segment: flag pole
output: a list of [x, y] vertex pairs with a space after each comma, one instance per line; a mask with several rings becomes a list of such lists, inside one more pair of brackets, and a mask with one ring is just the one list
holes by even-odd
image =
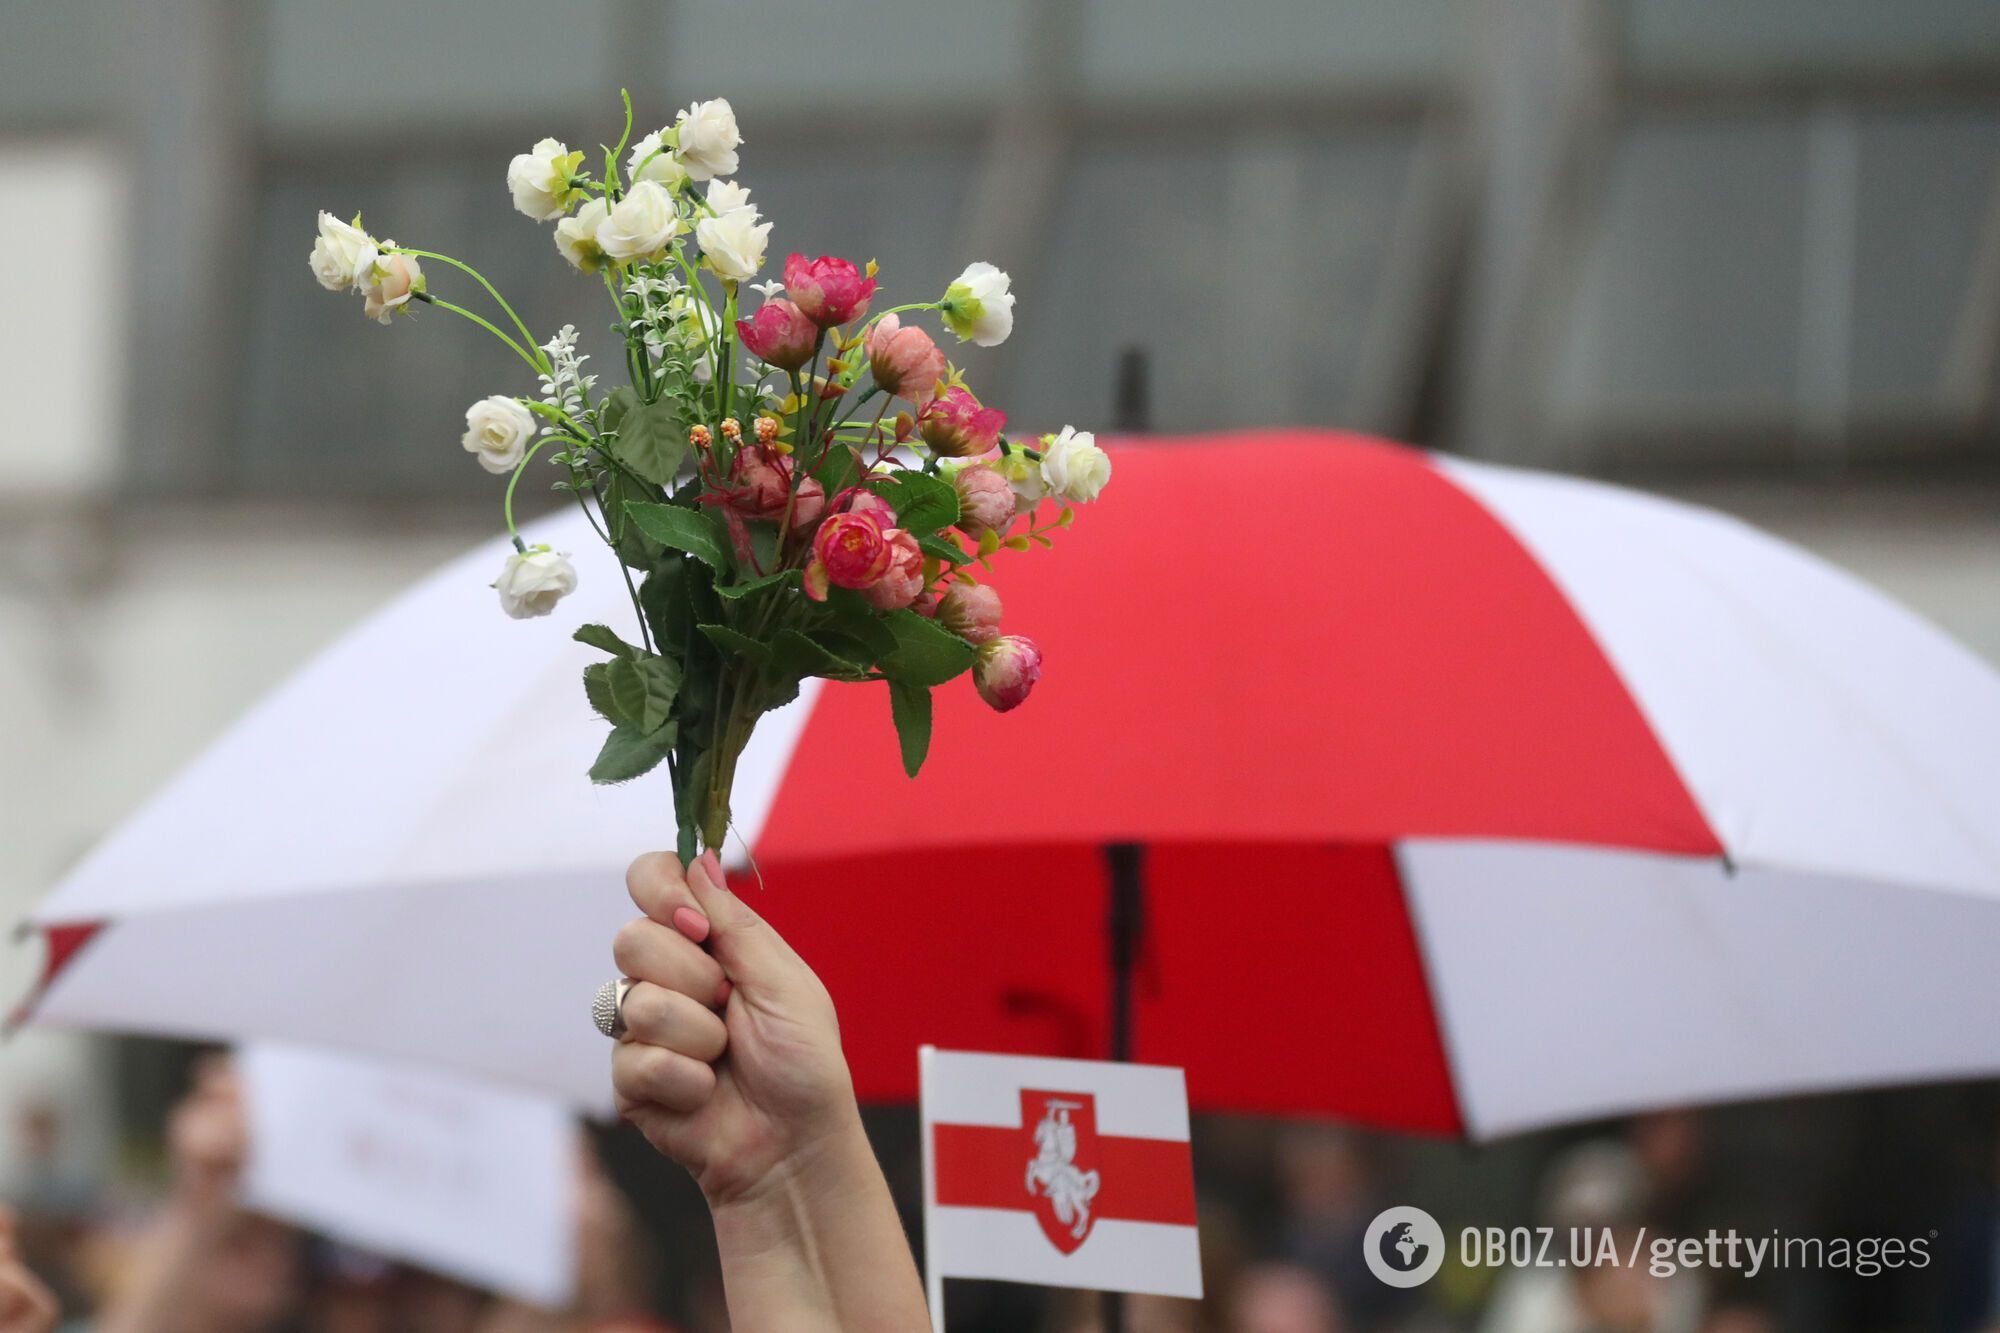
[[[1116, 843], [1106, 846], [1109, 906], [1107, 925], [1111, 985], [1110, 1006], [1109, 1059], [1129, 1062], [1133, 1053], [1133, 1011], [1136, 956], [1144, 926], [1143, 848], [1137, 843]], [[1114, 385], [1113, 421], [1118, 430], [1135, 434], [1151, 431], [1150, 359], [1145, 347], [1133, 346], [1121, 350]], [[1126, 1333], [1123, 1293], [1105, 1292], [1101, 1308], [1103, 1333]]]
[[[1145, 929], [1143, 847], [1135, 843], [1116, 843], [1105, 846], [1108, 877], [1108, 899], [1107, 932], [1110, 964], [1109, 1059], [1122, 1062], [1132, 1060], [1134, 1044], [1134, 982], [1138, 950]], [[1105, 1333], [1125, 1333], [1123, 1293], [1105, 1292], [1102, 1298], [1102, 1321]]]
[[922, 1222], [924, 1234], [924, 1268], [927, 1300], [933, 1333], [945, 1333], [943, 1278], [937, 1263], [933, 1204], [936, 1191], [933, 1138], [929, 1121], [928, 1097], [931, 1090], [935, 1047], [925, 1043], [919, 1048], [920, 1098], [919, 1128], [922, 1187]]

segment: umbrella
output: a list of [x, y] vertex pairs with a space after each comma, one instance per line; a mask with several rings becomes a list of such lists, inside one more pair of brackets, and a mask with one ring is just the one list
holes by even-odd
[[[1184, 1064], [1197, 1108], [1332, 1115], [1388, 1127], [1479, 1136], [1654, 1105], [2000, 1070], [2000, 1035], [1973, 1021], [2000, 1001], [2000, 677], [1947, 637], [1849, 577], [1723, 516], [1596, 484], [1441, 458], [1351, 436], [1298, 432], [1118, 447], [1115, 483], [1051, 558], [999, 557], [1008, 628], [1041, 641], [1049, 671], [1026, 707], [1000, 718], [961, 687], [941, 691], [931, 764], [914, 784], [901, 777], [881, 687], [825, 685], [764, 722], [743, 766], [736, 821], [766, 886], [754, 900], [815, 964], [838, 1000], [858, 1090], [871, 1100], [912, 1097], [917, 1044]], [[627, 904], [617, 872], [636, 850], [671, 841], [664, 783], [593, 789], [580, 778], [599, 739], [575, 679], [589, 657], [556, 622], [506, 623], [489, 604], [497, 544], [438, 574], [305, 669], [90, 858], [37, 912], [52, 961], [35, 1013], [53, 1023], [280, 1038], [446, 1062], [601, 1105], [605, 1055], [582, 1015]], [[594, 555], [581, 520], [557, 519], [536, 538]], [[585, 584], [613, 608], [623, 595], [609, 564], [583, 563]]]

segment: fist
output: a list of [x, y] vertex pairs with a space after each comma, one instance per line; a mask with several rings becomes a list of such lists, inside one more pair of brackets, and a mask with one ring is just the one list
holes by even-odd
[[688, 1168], [713, 1206], [754, 1194], [773, 1179], [782, 1163], [854, 1129], [859, 1121], [830, 996], [810, 968], [752, 908], [729, 889], [712, 852], [685, 871], [669, 853], [639, 857], [627, 873], [628, 888], [643, 915], [619, 931], [613, 955], [622, 973], [635, 980], [622, 1007], [626, 1029], [613, 1054], [613, 1082], [619, 1108], [661, 1152]]

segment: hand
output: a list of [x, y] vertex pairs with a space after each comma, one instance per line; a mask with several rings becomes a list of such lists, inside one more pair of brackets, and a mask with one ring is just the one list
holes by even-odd
[[0, 1333], [48, 1333], [56, 1327], [60, 1312], [54, 1295], [21, 1261], [14, 1247], [15, 1217], [10, 1209], [0, 1205]]
[[191, 1089], [172, 1112], [167, 1129], [167, 1140], [177, 1196], [184, 1202], [210, 1207], [231, 1203], [248, 1149], [248, 1131], [240, 1085], [227, 1055], [207, 1056], [197, 1065]]
[[712, 851], [684, 874], [676, 858], [663, 852], [642, 856], [627, 871], [628, 888], [644, 916], [621, 929], [613, 948], [617, 964], [635, 983], [622, 1008], [627, 1030], [614, 1052], [613, 1081], [619, 1111], [636, 1124], [656, 1148], [689, 1169], [714, 1208], [751, 1196], [786, 1171], [808, 1164], [821, 1149], [859, 1139], [859, 1119], [831, 997], [811, 969], [743, 900], [729, 890]]

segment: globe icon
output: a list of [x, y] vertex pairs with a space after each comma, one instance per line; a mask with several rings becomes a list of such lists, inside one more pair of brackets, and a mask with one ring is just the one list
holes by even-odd
[[1416, 1235], [1412, 1223], [1405, 1221], [1394, 1226], [1384, 1234], [1380, 1243], [1381, 1255], [1386, 1262], [1398, 1270], [1406, 1272], [1413, 1270], [1424, 1261], [1428, 1248]]

